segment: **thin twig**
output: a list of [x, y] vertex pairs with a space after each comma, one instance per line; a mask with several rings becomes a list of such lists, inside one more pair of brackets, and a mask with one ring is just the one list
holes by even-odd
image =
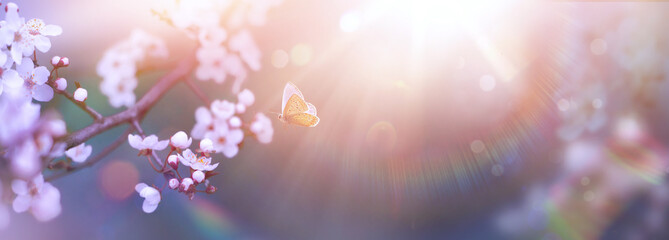
[[67, 135], [58, 141], [66, 143], [66, 149], [78, 145], [96, 135], [123, 123], [131, 121], [131, 119], [141, 119], [162, 96], [179, 80], [190, 73], [194, 65], [195, 60], [193, 55], [181, 61], [173, 70], [164, 76], [133, 106], [121, 112], [107, 117], [103, 117], [100, 121], [97, 121], [82, 129]]
[[134, 131], [134, 127], [130, 126], [113, 142], [96, 155], [92, 157], [85, 162], [76, 166], [67, 168], [65, 171], [57, 173], [46, 178], [45, 177], [45, 181], [51, 181], [70, 174], [79, 170], [92, 166], [101, 160], [117, 148], [124, 142], [126, 141], [128, 135]]
[[96, 121], [101, 121], [103, 117], [103, 116], [92, 108], [87, 105], [83, 102], [80, 102], [74, 99], [74, 97], [67, 92], [65, 91], [58, 90], [55, 85], [55, 84], [51, 85], [50, 83], [50, 85], [54, 90], [55, 92], [64, 96], [80, 108], [89, 115]]
[[184, 83], [202, 100], [208, 107], [211, 103], [211, 101], [201, 89], [193, 82], [191, 77], [185, 78]]
[[[150, 165], [151, 164], [155, 171], [160, 173], [164, 173], [164, 166], [161, 162], [159, 157], [156, 152], [157, 151], [151, 150], [152, 155], [154, 158], [155, 162], [159, 165], [161, 170], [155, 167], [152, 160], [151, 160], [150, 156], [146, 155], [149, 160]], [[138, 121], [136, 119], [132, 119], [131, 124], [135, 127], [142, 138], [145, 138], [146, 136]]]

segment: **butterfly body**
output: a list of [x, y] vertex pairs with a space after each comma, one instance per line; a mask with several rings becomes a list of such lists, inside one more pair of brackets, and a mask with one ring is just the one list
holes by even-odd
[[314, 105], [305, 101], [303, 95], [295, 85], [289, 82], [284, 88], [282, 104], [282, 113], [278, 115], [279, 120], [285, 123], [295, 125], [309, 127], [315, 127], [319, 123], [320, 119], [316, 116], [317, 112]]

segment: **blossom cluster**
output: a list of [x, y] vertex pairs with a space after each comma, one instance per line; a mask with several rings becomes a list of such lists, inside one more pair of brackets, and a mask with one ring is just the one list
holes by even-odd
[[[12, 204], [13, 211], [18, 212], [30, 211], [38, 221], [48, 221], [58, 216], [61, 211], [59, 190], [49, 183], [45, 182], [42, 172], [44, 162], [65, 155], [74, 162], [82, 163], [91, 153], [93, 147], [83, 144], [66, 150], [66, 144], [55, 141], [67, 133], [66, 124], [54, 110], [41, 111], [42, 107], [38, 102], [48, 102], [54, 97], [54, 93], [66, 93], [67, 79], [58, 77], [57, 69], [69, 66], [69, 58], [54, 56], [51, 60], [52, 69], [37, 65], [37, 51], [47, 53], [51, 47], [49, 36], [58, 36], [63, 32], [60, 26], [46, 24], [42, 19], [35, 18], [27, 20], [19, 15], [19, 6], [14, 3], [9, 3], [4, 7], [5, 13], [4, 20], [0, 21], [0, 121], [3, 125], [0, 129], [0, 160], [5, 161], [9, 167], [9, 174], [3, 174], [3, 180], [11, 180], [11, 189], [16, 196]], [[0, 211], [5, 211], [5, 207], [0, 205]], [[1, 221], [8, 222], [8, 217]], [[5, 213], [0, 213], [3, 216], [9, 216]]]
[[[177, 28], [184, 30], [192, 37], [198, 39], [199, 47], [196, 54], [199, 65], [195, 73], [196, 78], [203, 81], [212, 80], [217, 83], [224, 83], [228, 75], [234, 78], [232, 93], [238, 93], [241, 89], [242, 84], [248, 77], [248, 69], [255, 71], [260, 70], [261, 66], [260, 62], [261, 52], [249, 30], [242, 28], [243, 24], [262, 25], [265, 21], [265, 16], [269, 8], [281, 4], [281, 0], [243, 1], [233, 3], [226, 1], [198, 0], [200, 1], [176, 1], [171, 4], [164, 4], [161, 14]], [[231, 14], [226, 26], [222, 26], [222, 13], [230, 10]]]
[[[217, 174], [212, 170], [216, 169], [219, 163], [212, 164], [212, 159], [210, 154], [214, 152], [211, 140], [207, 139], [200, 141], [199, 148], [195, 153], [189, 149], [193, 138], [189, 138], [185, 132], [179, 131], [172, 136], [169, 140], [159, 140], [157, 136], [153, 135], [142, 137], [138, 135], [128, 134], [128, 141], [131, 146], [139, 151], [139, 155], [145, 155], [153, 167], [152, 156], [157, 156], [155, 151], [161, 151], [170, 146], [170, 150], [165, 160], [161, 165], [160, 169], [153, 169], [161, 173], [171, 172], [173, 177], [168, 180], [166, 184], [170, 188], [186, 195], [192, 200], [197, 192], [204, 192], [210, 194], [215, 192], [217, 188], [209, 183], [208, 178]], [[158, 187], [150, 186], [145, 183], [140, 183], [136, 185], [135, 189], [145, 200], [142, 208], [144, 212], [151, 213], [156, 210], [161, 199], [161, 192], [164, 188], [159, 189]], [[183, 176], [178, 172], [180, 164], [188, 168], [188, 175]], [[197, 190], [198, 186], [204, 186], [204, 189]]]
[[100, 89], [102, 93], [108, 97], [110, 105], [117, 108], [124, 106], [129, 107], [135, 104], [136, 98], [134, 91], [138, 84], [136, 75], [137, 71], [143, 67], [147, 67], [156, 60], [165, 59], [168, 55], [168, 50], [163, 40], [147, 33], [139, 29], [135, 29], [131, 34], [129, 38], [119, 42], [107, 50], [97, 66], [97, 74], [103, 78], [100, 84]]
[[236, 156], [239, 151], [239, 145], [243, 140], [245, 135], [243, 130], [246, 129], [252, 134], [256, 136], [257, 140], [262, 143], [268, 143], [272, 141], [273, 129], [270, 120], [262, 113], [257, 113], [256, 118], [249, 124], [244, 124], [240, 116], [245, 113], [247, 108], [253, 104], [255, 100], [254, 94], [250, 90], [246, 89], [237, 94], [237, 103], [230, 102], [226, 100], [215, 100], [211, 103], [209, 108], [203, 107], [199, 107], [195, 112], [195, 118], [196, 122], [191, 132], [192, 136], [196, 139], [211, 139], [213, 142], [213, 147], [216, 152], [220, 152], [224, 155], [229, 158]]

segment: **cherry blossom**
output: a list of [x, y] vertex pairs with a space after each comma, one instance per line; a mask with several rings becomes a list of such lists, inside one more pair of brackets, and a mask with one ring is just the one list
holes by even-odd
[[46, 84], [47, 81], [50, 74], [48, 69], [43, 66], [35, 67], [32, 61], [28, 58], [23, 58], [21, 62], [17, 65], [16, 70], [21, 78], [23, 78], [25, 82], [25, 86], [35, 100], [44, 102], [49, 101], [53, 98], [54, 93], [52, 88]]
[[173, 178], [169, 180], [168, 184], [171, 189], [177, 189], [179, 187], [179, 183], [180, 184], [178, 179], [174, 178]]
[[198, 39], [202, 46], [218, 46], [223, 43], [227, 36], [227, 32], [222, 28], [217, 26], [214, 26], [201, 30], [198, 36]]
[[12, 191], [17, 195], [13, 202], [13, 208], [15, 212], [20, 213], [29, 210], [38, 221], [48, 221], [59, 215], [61, 211], [60, 198], [60, 194], [59, 190], [49, 183], [44, 181], [43, 175], [39, 174], [30, 183], [22, 180], [12, 180]]
[[86, 89], [84, 88], [77, 88], [75, 91], [73, 96], [75, 100], [80, 101], [78, 102], [83, 102], [87, 99], [88, 95], [88, 93]]
[[[19, 63], [23, 56], [31, 56], [36, 49], [42, 52], [47, 52], [51, 47], [51, 42], [47, 36], [59, 36], [62, 32], [62, 28], [56, 25], [46, 25], [43, 20], [35, 18], [25, 22], [24, 18], [18, 17], [18, 5], [11, 3], [7, 5], [7, 13], [4, 26], [7, 26], [7, 31], [2, 34], [6, 36], [5, 39], [6, 44], [11, 45], [11, 56], [14, 62]], [[11, 43], [7, 43], [8, 36], [12, 36]]]
[[214, 118], [209, 110], [205, 107], [198, 107], [195, 112], [195, 117], [196, 123], [191, 131], [191, 135], [195, 138], [200, 139], [204, 138], [205, 133], [214, 129], [213, 122]]
[[65, 151], [65, 155], [71, 159], [75, 162], [81, 163], [85, 161], [91, 154], [92, 150], [92, 146], [90, 145], [85, 145], [85, 143], [76, 146]]
[[128, 38], [118, 43], [107, 50], [97, 66], [97, 72], [103, 79], [100, 85], [101, 92], [109, 98], [109, 104], [116, 108], [123, 106], [129, 107], [135, 104], [136, 97], [133, 91], [137, 86], [136, 72], [143, 66], [151, 62], [150, 60], [165, 59], [168, 55], [168, 51], [164, 41], [141, 30], [135, 29]]
[[55, 81], [56, 85], [56, 88], [61, 91], [64, 91], [67, 87], [67, 80], [64, 78], [59, 78]]
[[180, 185], [180, 190], [183, 191], [189, 191], [189, 189], [193, 186], [194, 182], [192, 179], [187, 177], [188, 178], [183, 178]]
[[274, 131], [273, 129], [271, 120], [266, 116], [262, 113], [257, 113], [253, 122], [250, 127], [250, 131], [253, 132], [259, 142], [267, 144], [267, 143], [271, 143]]
[[213, 152], [213, 143], [210, 139], [206, 138], [202, 140], [201, 139], [199, 146], [201, 151], [206, 152], [204, 153], [209, 153]]
[[100, 85], [100, 89], [102, 93], [109, 97], [109, 102], [111, 106], [117, 108], [123, 106], [129, 107], [133, 105], [136, 101], [136, 97], [133, 91], [137, 86], [137, 80], [135, 76], [129, 76], [123, 77], [119, 75], [109, 75]]
[[254, 104], [255, 98], [254, 93], [247, 89], [243, 89], [240, 93], [237, 94], [238, 100], [239, 103], [244, 105], [248, 107]]
[[198, 170], [192, 173], [192, 178], [195, 182], [196, 183], [200, 183], [205, 179], [205, 175], [202, 171]]
[[3, 127], [0, 128], [0, 142], [6, 145], [14, 143], [24, 134], [31, 131], [32, 128], [39, 118], [40, 114], [40, 105], [33, 103], [24, 97], [16, 96], [5, 94], [3, 94], [0, 103], [0, 118]]
[[145, 198], [145, 199], [142, 206], [142, 210], [146, 213], [150, 213], [154, 212], [157, 208], [161, 200], [161, 195], [159, 191], [155, 188], [151, 187], [144, 183], [140, 183], [135, 186], [135, 190], [138, 192], [141, 197]]
[[211, 111], [216, 117], [224, 119], [228, 119], [234, 115], [235, 111], [235, 107], [233, 103], [229, 102], [226, 100], [220, 101], [222, 100], [214, 100], [211, 104]]
[[157, 150], [159, 151], [164, 149], [168, 146], [169, 142], [168, 140], [159, 141], [158, 137], [154, 135], [151, 135], [144, 138], [138, 135], [129, 134], [128, 139], [129, 143], [132, 147], [141, 151], [146, 150]]
[[176, 155], [170, 155], [168, 158], [167, 162], [173, 169], [177, 170], [178, 168], [178, 156]]
[[211, 164], [211, 157], [201, 156], [199, 157], [189, 149], [186, 149], [182, 154], [178, 155], [179, 159], [182, 164], [195, 170], [204, 171], [211, 171], [215, 169], [218, 165], [218, 163], [214, 164]]
[[180, 131], [176, 133], [170, 138], [170, 144], [174, 147], [180, 149], [184, 149], [189, 148], [192, 142], [192, 138], [189, 138], [185, 132], [181, 131]]
[[196, 54], [199, 63], [200, 63], [195, 72], [196, 78], [203, 81], [212, 80], [218, 83], [222, 83], [225, 81], [227, 72], [225, 67], [226, 55], [226, 49], [220, 46], [216, 45], [207, 45], [197, 50], [197, 56]]
[[231, 158], [238, 154], [239, 148], [238, 144], [242, 142], [244, 135], [243, 131], [238, 128], [234, 128], [220, 127], [214, 131], [208, 132], [205, 137], [213, 140], [213, 147], [216, 152], [222, 152], [226, 157]]
[[231, 50], [238, 52], [241, 57], [251, 70], [257, 71], [260, 70], [261, 65], [260, 64], [261, 53], [259, 49], [253, 39], [253, 38], [248, 30], [244, 30], [231, 37], [229, 44]]
[[41, 165], [40, 158], [40, 153], [35, 141], [32, 139], [26, 139], [14, 149], [10, 154], [11, 163], [10, 167], [13, 173], [17, 176], [24, 179], [28, 179], [36, 175], [40, 171]]
[[6, 87], [10, 90], [12, 89], [22, 87], [24, 81], [23, 80], [16, 71], [12, 69], [2, 70], [0, 68], [0, 75], [1, 73], [0, 82], [0, 96]]

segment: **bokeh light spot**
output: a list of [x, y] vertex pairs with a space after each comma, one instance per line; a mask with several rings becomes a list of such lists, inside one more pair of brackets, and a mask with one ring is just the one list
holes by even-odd
[[504, 171], [504, 167], [503, 166], [499, 164], [494, 164], [491, 170], [491, 173], [495, 176], [499, 176], [503, 175]]
[[352, 32], [356, 31], [359, 27], [361, 23], [361, 17], [360, 15], [357, 11], [353, 10], [349, 10], [342, 15], [339, 22], [341, 30], [344, 32]]
[[592, 191], [586, 191], [583, 196], [585, 201], [590, 201], [594, 200], [595, 196], [595, 193]]
[[102, 167], [100, 171], [99, 178], [102, 191], [110, 198], [116, 200], [122, 200], [130, 196], [134, 192], [134, 188], [139, 180], [139, 175], [138, 171], [134, 165], [125, 161], [111, 161]]
[[591, 42], [590, 47], [591, 52], [596, 55], [601, 55], [607, 52], [607, 42], [604, 40], [600, 38], [596, 38], [598, 39], [595, 39]]
[[291, 53], [291, 59], [293, 64], [297, 66], [301, 66], [305, 65], [311, 60], [313, 51], [311, 47], [305, 44], [297, 44], [292, 48]]
[[597, 109], [601, 108], [603, 105], [603, 101], [601, 99], [597, 98], [592, 101], [592, 106]]
[[495, 88], [496, 84], [496, 82], [495, 78], [490, 75], [485, 75], [481, 77], [479, 83], [482, 90], [487, 92], [491, 91]]
[[470, 146], [471, 150], [475, 153], [481, 153], [485, 148], [485, 144], [480, 140], [475, 140], [471, 142]]
[[580, 182], [582, 182], [580, 183], [584, 186], [586, 186], [590, 183], [590, 179], [587, 177], [582, 177]]
[[289, 54], [285, 51], [281, 49], [278, 49], [273, 52], [271, 60], [273, 66], [276, 68], [280, 69], [285, 67], [288, 63], [290, 59], [290, 58]]
[[567, 111], [569, 109], [570, 105], [569, 101], [565, 99], [560, 99], [557, 104], [560, 111]]
[[372, 125], [369, 129], [366, 135], [366, 142], [371, 146], [377, 149], [388, 151], [394, 148], [397, 140], [397, 134], [394, 126], [390, 122], [384, 121], [379, 121]]

